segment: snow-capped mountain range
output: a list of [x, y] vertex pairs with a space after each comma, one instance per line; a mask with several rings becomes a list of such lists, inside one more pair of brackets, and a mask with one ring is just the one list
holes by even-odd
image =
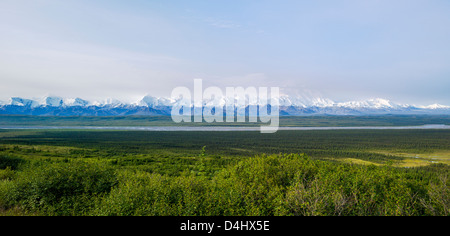
[[[13, 97], [6, 101], [0, 101], [0, 114], [29, 115], [80, 116], [108, 116], [131, 115], [171, 115], [171, 107], [180, 101], [172, 98], [159, 98], [151, 96], [145, 96], [141, 100], [131, 103], [124, 103], [115, 99], [107, 99], [100, 101], [90, 101], [79, 98], [65, 98], [53, 96], [43, 97], [44, 98], [33, 99]], [[338, 102], [325, 98], [310, 98], [306, 99], [301, 97], [281, 96], [278, 100], [280, 107], [280, 114], [285, 116], [290, 115], [294, 116], [317, 115], [370, 115], [393, 114], [441, 114], [450, 115], [450, 106], [435, 104], [427, 106], [421, 106], [402, 104], [398, 104], [385, 99], [378, 98], [361, 101]], [[212, 100], [203, 100], [203, 107], [224, 107], [227, 102], [226, 97]], [[247, 106], [257, 106], [258, 104], [256, 100], [250, 100]]]

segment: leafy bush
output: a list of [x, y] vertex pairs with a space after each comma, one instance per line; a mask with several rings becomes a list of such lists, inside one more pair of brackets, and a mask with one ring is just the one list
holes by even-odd
[[190, 176], [172, 177], [162, 176], [158, 174], [151, 174], [143, 172], [137, 172], [128, 171], [121, 173], [119, 178], [120, 184], [114, 188], [109, 195], [104, 198], [94, 213], [96, 215], [120, 215], [124, 216], [137, 215], [170, 216], [186, 216], [201, 215], [204, 213], [202, 203], [208, 191], [208, 184], [201, 178]]
[[15, 173], [11, 168], [11, 167], [8, 166], [7, 168], [2, 170], [1, 168], [0, 171], [0, 181], [3, 180], [9, 180], [13, 178]]
[[190, 175], [172, 177], [142, 172], [126, 171], [120, 174], [119, 183], [99, 204], [93, 215], [208, 215], [219, 216], [223, 215], [240, 216], [299, 215], [314, 216], [341, 215], [420, 215], [429, 214], [444, 215], [448, 213], [449, 186], [441, 183], [427, 187], [426, 183], [410, 178], [402, 170], [390, 167], [361, 166], [313, 160], [304, 155], [264, 155], [244, 160], [223, 170], [211, 179]]
[[45, 212], [46, 214], [63, 215], [85, 214], [93, 203], [93, 199], [98, 196], [108, 193], [117, 182], [115, 174], [112, 169], [100, 164], [95, 164], [77, 161], [76, 162], [60, 163], [53, 164], [37, 167], [31, 167], [22, 171], [17, 173], [17, 175], [12, 181], [4, 182], [2, 188], [3, 193], [1, 197], [7, 206], [13, 206], [18, 204], [26, 209]]
[[236, 165], [225, 170], [218, 174], [214, 180], [215, 186], [214, 186], [216, 202], [215, 214], [226, 215], [248, 215], [252, 216], [267, 215], [276, 215], [282, 205], [284, 193], [287, 187], [291, 185], [296, 173], [300, 171], [308, 175], [310, 170], [310, 166], [302, 165], [311, 161], [306, 159], [304, 155], [282, 155], [281, 157], [273, 155], [271, 156], [259, 156], [242, 161]]
[[448, 177], [445, 175], [440, 177], [439, 181], [436, 183], [431, 183], [427, 188], [429, 199], [421, 199], [422, 203], [426, 209], [427, 214], [435, 216], [450, 216], [450, 186]]
[[5, 170], [10, 172], [8, 178], [0, 181], [0, 208], [18, 209], [50, 215], [90, 215], [123, 216], [141, 215], [164, 216], [257, 216], [287, 215], [291, 216], [304, 215], [309, 216], [354, 215], [364, 216], [377, 215], [449, 215], [449, 205], [450, 193], [448, 179], [424, 176], [420, 170], [408, 170], [390, 167], [365, 166], [314, 160], [302, 154], [280, 155], [263, 155], [242, 160], [221, 170], [213, 176], [202, 176], [187, 170], [179, 175], [163, 175], [134, 168], [119, 168], [107, 165], [97, 160], [93, 162], [68, 160], [64, 162], [51, 163], [44, 165], [30, 166], [20, 171]]
[[9, 156], [5, 155], [0, 155], [0, 170], [3, 169], [9, 168], [13, 170], [18, 169], [19, 165], [25, 162], [23, 159]]
[[354, 166], [342, 164], [338, 164], [320, 163], [320, 171], [312, 178], [297, 178], [294, 185], [289, 188], [286, 195], [286, 202], [288, 209], [287, 214], [300, 215], [366, 215], [415, 215], [421, 207], [416, 196], [412, 193], [411, 187], [420, 188], [418, 184], [412, 181], [407, 180], [393, 169], [385, 167]]

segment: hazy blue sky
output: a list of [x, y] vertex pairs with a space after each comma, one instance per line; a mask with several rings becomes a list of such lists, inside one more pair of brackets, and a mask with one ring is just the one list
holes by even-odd
[[436, 103], [450, 105], [450, 0], [321, 0], [314, 1], [292, 0], [182, 0], [0, 0], [0, 100], [5, 100], [12, 96], [37, 97], [48, 95], [94, 99], [112, 97], [124, 100], [136, 100], [147, 94], [158, 96], [169, 96], [172, 89], [178, 86], [193, 86], [193, 78], [203, 78], [206, 86], [280, 86], [282, 92], [289, 94], [308, 94], [330, 98], [338, 101], [359, 100], [380, 97], [403, 103], [425, 105]]

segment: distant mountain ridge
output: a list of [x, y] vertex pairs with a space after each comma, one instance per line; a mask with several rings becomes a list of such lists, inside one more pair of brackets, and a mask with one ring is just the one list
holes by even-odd
[[[13, 97], [6, 101], [0, 101], [0, 114], [19, 115], [62, 116], [119, 116], [142, 115], [158, 115], [167, 116], [171, 114], [172, 106], [180, 102], [176, 99], [168, 98], [159, 98], [151, 96], [146, 96], [134, 103], [124, 103], [116, 99], [107, 99], [100, 101], [90, 101], [79, 98], [65, 98], [54, 96], [50, 96], [37, 99], [33, 99], [17, 97]], [[434, 104], [427, 106], [420, 106], [394, 103], [388, 100], [380, 98], [372, 99], [361, 101], [337, 102], [324, 98], [309, 98], [282, 96], [278, 99], [280, 107], [280, 115], [287, 116], [332, 115], [372, 115], [395, 114], [429, 114], [450, 115], [450, 106], [438, 104]], [[210, 108], [215, 106], [220, 107], [224, 107], [227, 102], [226, 98], [210, 100], [203, 100], [203, 107]], [[251, 102], [244, 108], [248, 110], [252, 106], [258, 106], [258, 102]]]

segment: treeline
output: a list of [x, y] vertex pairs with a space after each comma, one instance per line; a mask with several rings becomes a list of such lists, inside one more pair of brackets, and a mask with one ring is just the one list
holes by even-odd
[[208, 216], [330, 216], [348, 215], [365, 216], [378, 216], [403, 215], [407, 216], [440, 215], [450, 215], [448, 167], [440, 166], [430, 166], [430, 170], [418, 168], [412, 169], [399, 169], [388, 166], [378, 167], [335, 163], [312, 159], [305, 155], [296, 154], [286, 155], [262, 155], [244, 159], [207, 175], [205, 162], [210, 158], [203, 151], [190, 166], [178, 175], [166, 175], [128, 166], [121, 166], [109, 159], [68, 159], [61, 161], [19, 161], [15, 158], [0, 156], [0, 215], [95, 215]]

